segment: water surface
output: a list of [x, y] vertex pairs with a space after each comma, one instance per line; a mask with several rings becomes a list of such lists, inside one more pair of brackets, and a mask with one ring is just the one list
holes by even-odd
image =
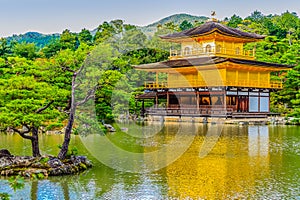
[[[71, 147], [77, 147], [80, 154], [88, 155], [94, 164], [93, 168], [79, 175], [59, 177], [51, 177], [46, 180], [33, 181], [27, 180], [24, 188], [15, 192], [9, 187], [8, 182], [4, 177], [0, 181], [0, 192], [6, 192], [10, 194], [12, 199], [63, 199], [67, 200], [72, 199], [300, 199], [300, 127], [294, 126], [245, 126], [225, 125], [220, 136], [210, 152], [203, 158], [199, 157], [200, 148], [205, 140], [207, 132], [213, 126], [217, 125], [165, 123], [165, 124], [152, 125], [157, 133], [145, 137], [145, 133], [134, 131], [131, 124], [121, 124], [120, 126], [128, 128], [125, 133], [120, 132], [107, 135], [108, 139], [126, 151], [143, 154], [156, 151], [172, 143], [176, 136], [180, 135], [181, 142], [177, 144], [179, 150], [186, 141], [191, 140], [191, 144], [177, 160], [169, 165], [158, 170], [146, 173], [135, 173], [119, 171], [106, 166], [93, 157], [87, 150], [78, 136], [72, 138]], [[0, 134], [0, 148], [6, 148], [16, 155], [28, 155], [32, 152], [30, 143], [17, 135], [9, 134]], [[57, 154], [59, 150], [58, 145], [62, 143], [63, 139], [62, 135], [42, 135], [40, 139], [41, 150], [45, 154]], [[164, 159], [169, 160], [169, 158], [159, 156], [153, 159], [153, 163], [160, 162]], [[173, 145], [172, 149], [175, 155], [176, 149]], [[170, 154], [162, 154], [167, 157]], [[133, 165], [129, 162], [125, 165]]]

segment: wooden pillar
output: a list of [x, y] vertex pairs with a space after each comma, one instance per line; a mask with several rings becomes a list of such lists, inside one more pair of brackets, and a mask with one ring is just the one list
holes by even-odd
[[197, 89], [196, 90], [196, 99], [197, 107], [196, 105], [197, 111], [199, 111], [200, 107], [200, 95]]
[[226, 111], [225, 115], [227, 112], [227, 105], [226, 92], [226, 88], [224, 88], [224, 101], [223, 99], [224, 110]]
[[271, 107], [270, 102], [270, 92], [267, 93], [269, 93], [268, 98], [268, 105], [269, 103], [268, 109], [268, 113], [270, 113], [270, 105]]
[[237, 93], [236, 99], [237, 111], [238, 112], [240, 112], [240, 106], [241, 108], [240, 103], [240, 97]]
[[169, 108], [169, 92], [167, 90], [167, 103], [166, 108]]
[[156, 81], [155, 84], [156, 82], [156, 87], [158, 87], [158, 72], [156, 72]]
[[260, 110], [261, 104], [260, 106], [261, 102], [261, 94], [260, 96], [261, 91], [259, 89], [258, 94], [258, 112], [261, 112], [261, 108]]
[[156, 91], [155, 100], [155, 108], [158, 108], [158, 93]]

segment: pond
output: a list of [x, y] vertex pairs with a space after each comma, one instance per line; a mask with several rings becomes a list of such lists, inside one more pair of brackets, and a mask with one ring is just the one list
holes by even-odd
[[[79, 175], [59, 177], [49, 177], [48, 179], [35, 181], [26, 180], [24, 189], [13, 191], [4, 177], [0, 179], [0, 192], [10, 193], [12, 199], [63, 199], [67, 200], [72, 199], [171, 199], [300, 199], [300, 127], [294, 126], [258, 126], [180, 123], [165, 122], [164, 124], [153, 124], [146, 126], [141, 126], [133, 124], [118, 124], [123, 131], [103, 136], [97, 134], [83, 138], [76, 136], [72, 137], [71, 148], [76, 147], [80, 155], [86, 155], [95, 163], [93, 168]], [[17, 135], [1, 133], [0, 138], [0, 148], [7, 148], [15, 155], [29, 155], [31, 151], [30, 143]], [[45, 154], [57, 154], [59, 150], [58, 145], [62, 143], [62, 135], [46, 135], [41, 135], [40, 142], [41, 151]], [[111, 142], [110, 147], [106, 141]]]

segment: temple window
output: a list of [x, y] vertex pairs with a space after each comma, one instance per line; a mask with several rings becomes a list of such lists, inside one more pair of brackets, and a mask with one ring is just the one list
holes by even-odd
[[236, 96], [227, 96], [226, 99], [227, 100], [226, 103], [228, 105], [236, 105]]
[[211, 45], [206, 45], [206, 49], [205, 47], [206, 51], [206, 53], [208, 53], [212, 52], [212, 48]]
[[216, 49], [216, 53], [221, 53], [222, 46], [221, 45], [217, 45]]
[[190, 55], [191, 51], [190, 53], [190, 48], [189, 47], [185, 47], [184, 50], [184, 55]]

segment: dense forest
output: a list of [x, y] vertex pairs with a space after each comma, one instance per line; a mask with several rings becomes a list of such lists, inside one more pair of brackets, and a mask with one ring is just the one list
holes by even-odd
[[[153, 75], [132, 70], [134, 65], [156, 62], [168, 59], [170, 47], [176, 48], [176, 45], [162, 41], [158, 36], [161, 35], [184, 30], [201, 25], [205, 21], [192, 21], [184, 20], [179, 23], [169, 21], [163, 24], [157, 24], [156, 30], [153, 36], [146, 35], [139, 27], [129, 24], [125, 24], [123, 20], [115, 20], [100, 24], [94, 34], [85, 29], [78, 33], [74, 33], [67, 29], [62, 32], [58, 38], [54, 37], [44, 45], [40, 46], [29, 41], [12, 41], [5, 38], [0, 38], [0, 128], [5, 131], [8, 127], [18, 127], [22, 126], [30, 130], [45, 126], [48, 130], [64, 126], [64, 122], [70, 116], [72, 89], [77, 87], [72, 81], [85, 65], [94, 66], [97, 70], [97, 78], [95, 97], [96, 113], [99, 121], [110, 122], [124, 114], [138, 115], [141, 107], [141, 102], [136, 102], [134, 96], [143, 92], [143, 82]], [[286, 12], [279, 15], [264, 15], [257, 10], [244, 19], [236, 15], [219, 22], [244, 31], [267, 35], [264, 41], [257, 43], [249, 44], [244, 48], [251, 49], [256, 48], [256, 59], [262, 61], [294, 65], [294, 69], [286, 73], [274, 74], [273, 79], [285, 79], [283, 90], [273, 93], [271, 97], [271, 111], [289, 117], [300, 118], [300, 67], [299, 63], [300, 57], [299, 53], [300, 43], [300, 20], [296, 13]], [[119, 101], [112, 106], [112, 99], [117, 97], [119, 99], [131, 99], [127, 102]], [[96, 77], [91, 71], [85, 75], [88, 80]], [[87, 83], [79, 81], [79, 86]]]

